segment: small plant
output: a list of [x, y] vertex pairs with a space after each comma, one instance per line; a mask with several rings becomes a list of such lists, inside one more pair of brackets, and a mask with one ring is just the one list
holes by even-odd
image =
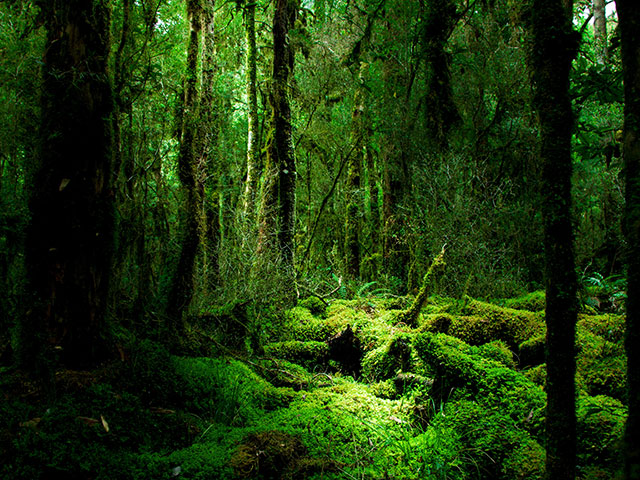
[[596, 310], [605, 311], [619, 312], [624, 311], [624, 307], [627, 296], [626, 292], [627, 288], [626, 276], [616, 274], [605, 277], [596, 271], [588, 276], [583, 276], [582, 282], [586, 296], [582, 302]]

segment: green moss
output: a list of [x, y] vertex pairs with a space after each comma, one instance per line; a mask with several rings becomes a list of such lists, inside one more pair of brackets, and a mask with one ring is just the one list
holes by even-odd
[[311, 296], [298, 302], [298, 306], [304, 308], [308, 309], [312, 315], [322, 315], [326, 312], [327, 304], [317, 296]]
[[621, 400], [625, 398], [626, 382], [626, 360], [623, 345], [610, 342], [599, 336], [585, 329], [580, 325], [577, 329], [576, 343], [577, 351], [576, 365], [578, 374], [581, 378], [589, 395], [607, 395]]
[[614, 478], [622, 463], [621, 451], [624, 428], [627, 410], [621, 402], [615, 399], [606, 396], [584, 397], [579, 398], [577, 405], [578, 463], [580, 471], [590, 466], [595, 466], [608, 472], [608, 478]]
[[521, 343], [518, 348], [519, 356], [519, 363], [521, 367], [534, 366], [539, 365], [545, 362], [545, 355], [546, 335], [537, 335]]
[[546, 384], [546, 364], [543, 363], [534, 367], [523, 370], [523, 374], [530, 380], [537, 385], [544, 388]]
[[516, 365], [514, 358], [513, 353], [505, 343], [500, 340], [498, 340], [478, 346], [478, 354], [486, 358], [496, 361], [509, 368], [515, 369]]
[[449, 334], [460, 338], [474, 345], [495, 340], [502, 340], [511, 348], [515, 349], [523, 342], [534, 336], [540, 335], [545, 332], [544, 317], [543, 313], [536, 313], [497, 306], [475, 300], [468, 300], [463, 312], [466, 316], [457, 317], [451, 326]]
[[509, 416], [504, 414], [499, 408], [489, 408], [485, 405], [470, 401], [447, 404], [443, 415], [436, 415], [434, 421], [436, 426], [443, 425], [446, 430], [453, 431], [459, 442], [459, 447], [465, 456], [464, 462], [460, 462], [459, 467], [462, 471], [462, 478], [485, 478], [511, 480], [516, 479], [542, 479], [544, 474], [545, 456], [544, 449]]
[[605, 314], [603, 315], [579, 315], [578, 320], [578, 328], [582, 328], [592, 333], [597, 335], [610, 342], [617, 343], [622, 343], [624, 339], [625, 329], [625, 317], [621, 315], [609, 314]]
[[362, 361], [362, 374], [365, 379], [370, 382], [380, 381], [390, 378], [400, 371], [408, 371], [410, 368], [412, 351], [411, 350], [412, 334], [405, 332], [398, 332], [389, 339], [387, 343], [366, 353]]
[[288, 360], [292, 362], [297, 363], [308, 368], [312, 368], [315, 366], [325, 365], [328, 359], [329, 349], [327, 343], [314, 341], [286, 341], [284, 342], [277, 342], [268, 344], [264, 346], [265, 355], [277, 358]]
[[421, 333], [415, 337], [414, 348], [425, 364], [432, 366], [436, 373], [434, 388], [434, 395], [447, 395], [453, 389], [461, 389], [480, 401], [489, 408], [498, 407], [524, 429], [533, 433], [538, 439], [541, 434], [546, 397], [542, 389], [521, 373], [513, 370], [493, 360], [485, 358], [478, 352], [478, 348], [470, 346], [458, 339], [442, 334]]
[[340, 331], [340, 327], [335, 321], [331, 321], [315, 316], [306, 308], [299, 306], [288, 310], [285, 314], [286, 318], [278, 339], [284, 341], [288, 340], [311, 341], [324, 341], [334, 334]]
[[505, 307], [513, 309], [530, 311], [531, 312], [539, 312], [544, 310], [546, 305], [545, 293], [542, 289], [537, 291], [531, 292], [519, 297], [509, 299], [505, 299], [496, 303]]

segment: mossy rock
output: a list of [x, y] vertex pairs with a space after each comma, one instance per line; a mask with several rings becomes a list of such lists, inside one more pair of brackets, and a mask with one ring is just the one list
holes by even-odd
[[546, 382], [546, 364], [544, 363], [534, 367], [526, 369], [522, 371], [525, 376], [531, 381], [542, 388], [545, 388]]
[[622, 444], [627, 413], [627, 409], [618, 399], [602, 396], [583, 396], [578, 399], [576, 413], [577, 417], [578, 463], [580, 469], [591, 466], [595, 466], [608, 472], [610, 476], [607, 478], [613, 478], [622, 465]]
[[325, 365], [328, 359], [329, 349], [327, 343], [315, 341], [286, 341], [284, 342], [276, 342], [265, 345], [264, 348], [265, 355], [290, 361], [301, 365], [307, 368], [312, 368], [318, 365]]
[[324, 341], [340, 329], [323, 318], [313, 315], [306, 307], [298, 306], [288, 310], [285, 314], [286, 318], [283, 324], [281, 333], [278, 339], [284, 341], [288, 340], [311, 341]]
[[626, 358], [623, 345], [618, 343], [609, 342], [602, 337], [591, 332], [579, 325], [577, 329], [576, 341], [577, 355], [576, 361], [577, 371], [584, 383], [588, 395], [606, 395], [623, 401], [626, 393]]

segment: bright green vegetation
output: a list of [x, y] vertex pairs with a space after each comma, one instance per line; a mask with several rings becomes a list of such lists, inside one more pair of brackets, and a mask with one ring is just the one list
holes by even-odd
[[[122, 345], [123, 359], [90, 372], [62, 370], [55, 374], [55, 394], [36, 387], [16, 370], [3, 370], [1, 388], [10, 398], [0, 406], [2, 477], [25, 479], [68, 478], [129, 479], [165, 478], [206, 479], [217, 478], [366, 479], [540, 479], [544, 471], [544, 359], [521, 358], [526, 345], [539, 343], [542, 326], [539, 314], [468, 299], [459, 314], [425, 313], [414, 330], [399, 322], [390, 301], [370, 296], [364, 299], [328, 301], [328, 306], [307, 298], [285, 313], [282, 322], [272, 330], [260, 353], [223, 346], [247, 344], [211, 330], [208, 342], [220, 343], [215, 357], [173, 356], [153, 340], [132, 341]], [[579, 479], [614, 478], [621, 466], [620, 444], [626, 413], [623, 395], [625, 358], [621, 344], [621, 315], [581, 315], [578, 327], [578, 465]], [[361, 351], [361, 375], [346, 376], [332, 354], [329, 340], [350, 325]], [[441, 304], [459, 304], [453, 300], [435, 298], [425, 304], [425, 311], [436, 311]], [[482, 335], [472, 333], [480, 324], [485, 325]]]

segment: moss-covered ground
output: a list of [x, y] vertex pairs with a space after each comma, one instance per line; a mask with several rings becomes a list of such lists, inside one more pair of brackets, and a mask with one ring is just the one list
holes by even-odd
[[[544, 297], [537, 293], [524, 298], [492, 302], [430, 298], [413, 327], [398, 320], [408, 301], [377, 298], [325, 301], [312, 297], [299, 302], [297, 307], [245, 329], [228, 327], [234, 321], [231, 309], [223, 315], [205, 317], [204, 326], [191, 332], [191, 355], [171, 356], [157, 341], [130, 339], [122, 348], [120, 360], [89, 372], [61, 370], [49, 382], [37, 383], [12, 368], [0, 370], [0, 477], [11, 479], [506, 479], [534, 479], [543, 478], [545, 393], [544, 388]], [[620, 469], [620, 444], [626, 413], [624, 398], [626, 365], [623, 348], [624, 317], [616, 315], [580, 315], [576, 338], [578, 399], [577, 404], [579, 442], [578, 469], [580, 479], [615, 479]], [[222, 329], [214, 318], [228, 323]]]

